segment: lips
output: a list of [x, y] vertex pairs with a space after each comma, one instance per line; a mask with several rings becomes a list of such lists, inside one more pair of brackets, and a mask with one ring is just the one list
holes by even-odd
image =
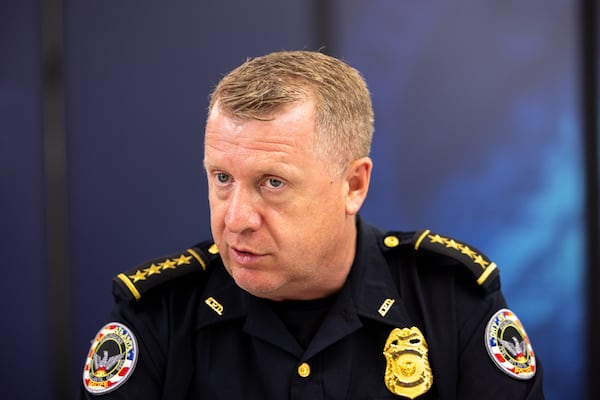
[[232, 257], [235, 262], [241, 265], [250, 266], [256, 263], [262, 256], [259, 254], [251, 252], [246, 250], [234, 248], [232, 246], [231, 251]]

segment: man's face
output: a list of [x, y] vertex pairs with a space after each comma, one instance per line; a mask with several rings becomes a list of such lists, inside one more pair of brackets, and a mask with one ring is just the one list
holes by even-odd
[[254, 295], [275, 300], [322, 298], [338, 289], [344, 281], [354, 256], [355, 240], [354, 212], [348, 213], [348, 181], [346, 173], [334, 174], [330, 164], [318, 157], [312, 146], [315, 127], [313, 102], [307, 101], [288, 105], [270, 121], [240, 120], [229, 118], [216, 107], [210, 112], [205, 131], [205, 167], [207, 171], [212, 232], [226, 268], [239, 286]]

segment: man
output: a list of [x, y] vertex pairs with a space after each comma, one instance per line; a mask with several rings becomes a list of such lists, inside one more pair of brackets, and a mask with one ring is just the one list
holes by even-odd
[[473, 247], [432, 232], [387, 232], [365, 223], [357, 215], [367, 195], [372, 167], [369, 155], [373, 130], [373, 113], [369, 92], [361, 75], [347, 64], [315, 51], [276, 52], [249, 60], [223, 78], [211, 96], [205, 134], [204, 164], [207, 174], [213, 239], [172, 255], [149, 261], [115, 278], [116, 303], [110, 319], [94, 339], [84, 368], [81, 398], [132, 399], [414, 399], [543, 399], [542, 370], [520, 321], [506, 306], [495, 264]]

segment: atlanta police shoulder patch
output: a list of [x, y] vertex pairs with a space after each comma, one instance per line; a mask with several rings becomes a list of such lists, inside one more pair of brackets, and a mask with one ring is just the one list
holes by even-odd
[[131, 375], [136, 364], [138, 353], [138, 347], [136, 339], [131, 330], [123, 324], [116, 322], [110, 322], [100, 329], [100, 330], [93, 340], [85, 364], [83, 374], [83, 384], [87, 391], [96, 395], [108, 393], [114, 390], [126, 382]]
[[536, 362], [534, 353], [529, 339], [519, 319], [513, 312], [505, 308], [496, 312], [490, 319], [487, 325], [485, 333], [485, 342], [488, 353], [496, 365], [505, 373], [510, 376], [518, 379], [527, 380], [533, 378], [536, 372]]

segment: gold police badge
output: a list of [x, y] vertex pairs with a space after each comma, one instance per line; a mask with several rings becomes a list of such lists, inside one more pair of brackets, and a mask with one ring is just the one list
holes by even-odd
[[385, 382], [386, 386], [392, 393], [413, 399], [421, 395], [429, 390], [433, 381], [433, 376], [429, 365], [428, 356], [428, 346], [420, 330], [416, 327], [409, 328], [396, 328], [392, 330], [386, 342], [383, 352], [387, 362], [385, 374]]

